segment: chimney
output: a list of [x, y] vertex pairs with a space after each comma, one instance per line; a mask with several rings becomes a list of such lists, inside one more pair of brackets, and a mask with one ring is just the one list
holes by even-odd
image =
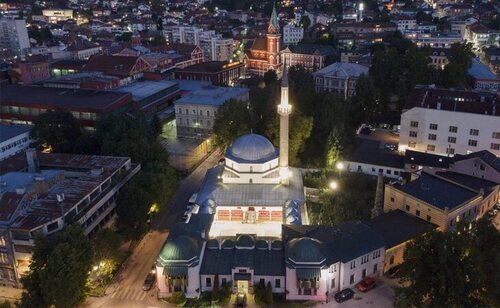
[[33, 173], [38, 173], [40, 172], [39, 161], [37, 155], [36, 149], [32, 148], [30, 148], [26, 150], [26, 155], [28, 167], [28, 172]]

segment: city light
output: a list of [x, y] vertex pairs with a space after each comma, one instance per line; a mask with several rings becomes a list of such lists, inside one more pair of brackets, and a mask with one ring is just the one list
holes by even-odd
[[337, 190], [338, 186], [338, 183], [335, 181], [331, 181], [329, 184], [329, 188], [333, 190]]
[[341, 171], [342, 170], [344, 170], [344, 164], [342, 162], [338, 162], [336, 165], [336, 168]]

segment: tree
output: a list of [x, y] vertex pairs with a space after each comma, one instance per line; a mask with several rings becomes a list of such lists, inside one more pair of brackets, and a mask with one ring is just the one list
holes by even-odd
[[456, 231], [445, 232], [433, 231], [422, 236], [407, 245], [404, 255], [405, 262], [400, 266], [399, 277], [404, 286], [397, 292], [396, 305], [401, 306], [409, 302], [422, 307], [468, 307], [499, 306], [498, 280], [499, 274], [498, 264], [500, 248], [500, 235], [488, 219], [483, 218], [476, 222], [459, 224]]
[[110, 229], [106, 228], [98, 231], [92, 239], [91, 242], [94, 255], [94, 260], [97, 264], [101, 261], [106, 259], [116, 261], [119, 259], [120, 254], [119, 249], [123, 241], [122, 237], [117, 233]]
[[[296, 112], [291, 114], [289, 121], [294, 124], [289, 126], [289, 159], [291, 165], [297, 165], [299, 162], [299, 154], [304, 150], [305, 146], [305, 141], [310, 137], [313, 125], [313, 119], [314, 118], [300, 115], [299, 112]], [[275, 145], [279, 145], [279, 139], [280, 119], [277, 115], [270, 124], [266, 130], [266, 135], [272, 140]]]
[[263, 78], [265, 85], [268, 86], [273, 83], [277, 81], [277, 75], [276, 71], [271, 69], [272, 70], [268, 70], [265, 74], [264, 72]]
[[160, 119], [156, 113], [151, 119], [150, 122], [150, 127], [152, 134], [155, 139], [162, 133], [162, 125]]
[[214, 123], [213, 129], [215, 137], [215, 142], [224, 149], [228, 146], [238, 137], [244, 134], [250, 133], [251, 127], [250, 115], [248, 111], [248, 103], [241, 101], [233, 100], [229, 100], [222, 105], [218, 110]]
[[265, 289], [265, 296], [264, 300], [266, 304], [272, 305], [273, 303], [273, 295], [271, 283], [269, 280], [268, 282]]
[[450, 62], [444, 68], [440, 75], [440, 82], [443, 86], [450, 87], [457, 86], [465, 82], [467, 78], [469, 69], [472, 63], [472, 59], [474, 55], [472, 51], [472, 43], [458, 44], [452, 44]]
[[214, 279], [214, 283], [212, 289], [211, 299], [214, 303], [215, 302], [219, 300], [219, 278], [218, 274], [215, 274]]
[[146, 229], [146, 222], [149, 210], [152, 204], [151, 196], [143, 190], [134, 186], [129, 186], [120, 193], [118, 197], [116, 210], [118, 215], [118, 222], [121, 229], [128, 235], [132, 237], [139, 237]]
[[133, 178], [132, 182], [134, 186], [146, 192], [150, 196], [152, 204], [157, 204], [160, 210], [166, 206], [173, 195], [174, 194], [178, 184], [178, 177], [175, 169], [165, 162], [153, 162], [146, 165], [145, 166], [140, 173]]
[[352, 98], [352, 106], [354, 110], [352, 115], [356, 118], [355, 122], [356, 126], [370, 121], [372, 117], [377, 111], [377, 104], [378, 100], [375, 86], [372, 78], [363, 74], [356, 80], [355, 94]]
[[304, 28], [305, 31], [307, 31], [311, 25], [311, 21], [309, 17], [306, 15], [305, 15], [301, 17], [300, 22], [300, 26]]
[[29, 271], [21, 280], [25, 289], [22, 296], [19, 307], [75, 307], [85, 299], [85, 287], [91, 266], [92, 258], [90, 242], [84, 233], [82, 228], [77, 225], [69, 225], [53, 237], [49, 238], [45, 237], [36, 237], [31, 262], [29, 267]]
[[33, 138], [38, 140], [38, 144], [50, 146], [56, 152], [73, 152], [74, 141], [81, 136], [81, 130], [80, 125], [71, 113], [60, 110], [56, 110], [54, 111], [50, 110], [45, 113], [40, 114], [34, 122], [34, 126], [31, 133]]

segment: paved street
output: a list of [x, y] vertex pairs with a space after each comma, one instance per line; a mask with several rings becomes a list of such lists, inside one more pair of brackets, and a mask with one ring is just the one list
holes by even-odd
[[84, 306], [89, 307], [129, 307], [133, 308], [148, 307], [166, 307], [169, 305], [156, 299], [156, 289], [154, 286], [150, 292], [142, 291], [142, 284], [148, 272], [151, 268], [168, 234], [168, 230], [183, 213], [186, 206], [191, 195], [197, 191], [202, 181], [207, 169], [217, 164], [220, 157], [220, 153], [214, 153], [202, 163], [187, 177], [182, 180], [178, 190], [174, 196], [169, 210], [153, 221], [153, 231], [147, 234], [134, 250], [133, 254], [127, 261], [122, 272], [118, 275], [119, 279], [117, 283], [109, 287], [107, 291], [107, 296], [100, 298], [89, 298]]

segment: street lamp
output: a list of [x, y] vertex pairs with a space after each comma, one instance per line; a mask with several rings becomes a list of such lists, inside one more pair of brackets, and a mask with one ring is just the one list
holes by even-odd
[[338, 187], [338, 183], [335, 181], [331, 181], [329, 184], [329, 188], [333, 190], [336, 190]]
[[341, 175], [343, 169], [344, 171], [344, 164], [342, 162], [338, 162], [336, 165], [336, 167], [339, 172], [339, 178]]

